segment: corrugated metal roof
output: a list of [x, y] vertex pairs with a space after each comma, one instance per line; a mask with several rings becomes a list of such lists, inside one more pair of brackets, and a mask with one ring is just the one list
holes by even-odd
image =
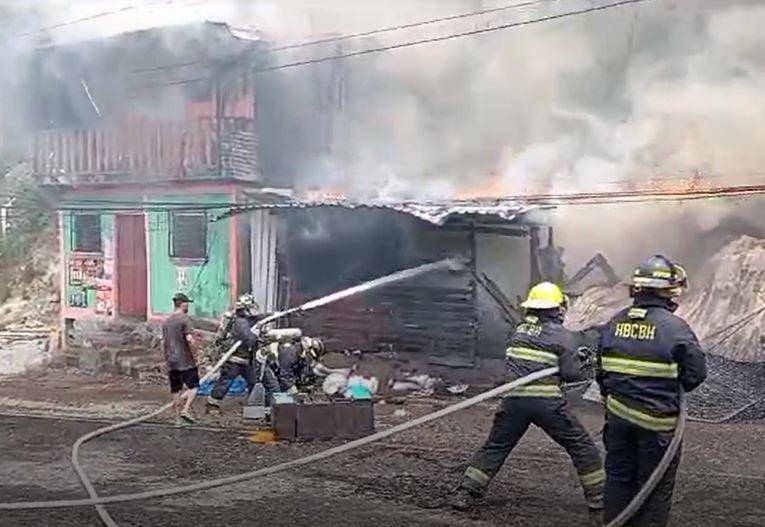
[[292, 198], [285, 198], [269, 203], [249, 203], [233, 207], [220, 217], [225, 217], [255, 210], [276, 209], [339, 208], [351, 210], [364, 209], [389, 210], [409, 215], [438, 226], [443, 226], [450, 222], [474, 219], [498, 225], [520, 224], [529, 223], [522, 218], [530, 212], [552, 207], [529, 204], [513, 200], [500, 199], [468, 200], [425, 200], [421, 201], [380, 199], [366, 200], [334, 199], [310, 200], [300, 200]]

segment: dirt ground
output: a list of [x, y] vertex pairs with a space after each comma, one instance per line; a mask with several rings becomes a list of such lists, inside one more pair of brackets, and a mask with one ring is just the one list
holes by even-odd
[[[468, 513], [458, 513], [443, 507], [443, 500], [458, 481], [465, 463], [484, 438], [491, 421], [492, 405], [481, 405], [432, 424], [318, 464], [225, 488], [160, 500], [108, 507], [120, 526], [248, 526], [263, 523], [273, 527], [377, 525], [382, 526], [492, 525], [535, 526], [586, 526], [588, 519], [573, 470], [564, 453], [537, 429], [529, 432], [493, 484], [486, 502]], [[100, 391], [85, 379], [56, 377], [68, 390], [42, 375], [33, 386], [22, 379], [0, 379], [0, 428], [0, 502], [85, 497], [69, 463], [70, 446], [79, 436], [100, 426], [95, 422], [76, 419], [78, 405], [87, 409], [88, 399], [104, 411], [118, 407], [118, 399], [127, 395], [124, 382], [100, 382]], [[265, 467], [327, 448], [335, 443], [281, 443], [269, 445], [252, 444], [243, 430], [182, 429], [155, 425], [118, 432], [83, 447], [83, 464], [100, 493], [112, 494], [178, 485]], [[760, 526], [765, 524], [765, 425], [754, 423], [731, 425], [690, 425], [676, 491], [671, 526]], [[1, 526], [100, 526], [91, 508], [79, 508], [28, 512], [3, 512]], [[444, 406], [445, 401], [426, 400], [376, 406], [378, 430]], [[161, 402], [163, 389], [147, 386], [131, 391], [131, 413]], [[594, 435], [602, 427], [597, 408], [579, 406], [575, 408]], [[204, 427], [238, 423], [240, 401], [231, 400], [222, 424], [205, 417]], [[37, 402], [36, 418], [7, 415], [34, 407]], [[66, 406], [73, 409], [62, 419], [51, 418], [51, 411]], [[11, 393], [24, 404], [3, 408], [2, 401]], [[395, 416], [393, 412], [404, 408], [406, 416]]]

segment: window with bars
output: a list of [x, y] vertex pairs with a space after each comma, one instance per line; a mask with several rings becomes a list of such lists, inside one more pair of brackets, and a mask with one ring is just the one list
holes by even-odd
[[100, 214], [76, 213], [73, 217], [71, 232], [71, 247], [74, 252], [89, 253], [102, 253], [101, 222]]
[[169, 252], [171, 258], [187, 260], [205, 260], [208, 258], [206, 241], [207, 237], [207, 219], [206, 214], [200, 213], [170, 212], [169, 231]]

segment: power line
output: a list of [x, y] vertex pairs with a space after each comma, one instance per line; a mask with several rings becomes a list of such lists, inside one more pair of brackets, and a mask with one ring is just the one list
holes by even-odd
[[[30, 31], [18, 33], [10, 36], [8, 40], [38, 35], [48, 31], [95, 20], [102, 18], [125, 13], [130, 11], [143, 9], [160, 5], [170, 5], [176, 3], [184, 3], [189, 0], [154, 0], [141, 4], [130, 5], [117, 9], [102, 12], [48, 26], [46, 26]], [[189, 5], [192, 6], [203, 4], [205, 0], [201, 0]]]
[[522, 8], [544, 3], [556, 2], [560, 0], [531, 0], [523, 2], [504, 6], [469, 12], [437, 18], [371, 30], [315, 40], [285, 45], [269, 48], [272, 51], [280, 51], [300, 48], [323, 44], [338, 42], [371, 36], [384, 33], [391, 32], [444, 22], [473, 17], [515, 9]]
[[[394, 44], [345, 53], [259, 68], [255, 68], [251, 71], [256, 74], [276, 71], [308, 65], [384, 52], [467, 37], [480, 35], [503, 30], [546, 22], [597, 12], [604, 11], [623, 6], [649, 2], [654, 0], [622, 0], [616, 2], [532, 19], [462, 32]], [[195, 83], [210, 80], [206, 77], [197, 77], [150, 85], [136, 88], [140, 91], [151, 89]], [[156, 71], [173, 69], [173, 64], [156, 69]]]
[[[560, 0], [529, 0], [524, 2], [493, 8], [468, 12], [393, 26], [360, 32], [341, 35], [268, 48], [268, 51], [275, 52], [296, 49], [330, 43], [339, 42], [407, 29], [449, 21], [480, 16], [488, 14], [527, 7], [538, 4], [556, 2]], [[131, 73], [146, 73], [168, 69], [184, 68], [195, 65], [213, 63], [214, 59], [206, 59], [179, 63], [170, 65], [136, 69]], [[232, 61], [235, 56], [229, 57]]]
[[493, 27], [483, 28], [457, 33], [411, 41], [352, 52], [273, 66], [254, 70], [255, 73], [267, 72], [336, 60], [383, 52], [421, 45], [451, 40], [519, 27], [602, 11], [624, 6], [653, 1], [651, 0], [623, 0], [616, 2], [542, 17], [528, 20], [498, 25]]

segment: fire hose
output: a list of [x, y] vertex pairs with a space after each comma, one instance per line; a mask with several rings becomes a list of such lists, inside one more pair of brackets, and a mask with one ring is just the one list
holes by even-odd
[[[432, 413], [395, 426], [391, 428], [308, 456], [269, 467], [222, 478], [213, 479], [183, 486], [103, 497], [92, 497], [88, 499], [76, 499], [29, 502], [0, 503], [0, 510], [25, 510], [90, 506], [96, 506], [154, 499], [207, 490], [235, 484], [317, 462], [367, 445], [441, 418], [504, 394], [508, 391], [558, 373], [558, 368], [554, 367], [539, 371]], [[115, 427], [125, 428], [130, 423], [135, 424], [139, 420], [149, 418], [145, 416], [135, 420], [100, 429], [88, 434], [91, 439], [115, 430]]]
[[[261, 329], [268, 324], [285, 316], [309, 310], [398, 281], [415, 277], [428, 272], [445, 269], [458, 270], [465, 266], [460, 258], [448, 258], [443, 260], [407, 269], [366, 282], [308, 302], [297, 307], [275, 313], [257, 322], [252, 329], [253, 333], [259, 334]], [[98, 429], [79, 438], [72, 447], [71, 463], [78, 477], [91, 499], [98, 499], [98, 495], [89, 478], [79, 463], [79, 453], [82, 445], [91, 440], [109, 433], [136, 425], [158, 416], [172, 407], [172, 403], [168, 403], [151, 413], [131, 420]], [[209, 380], [226, 362], [241, 345], [239, 340], [222, 356], [210, 371], [201, 379], [200, 383]], [[108, 527], [119, 527], [102, 504], [95, 504], [95, 509], [103, 523]]]
[[[223, 487], [266, 476], [313, 463], [356, 449], [439, 419], [504, 394], [508, 391], [558, 373], [558, 367], [539, 371], [437, 411], [377, 433], [308, 456], [269, 467], [231, 476], [204, 481], [188, 485], [103, 497], [98, 497], [92, 485], [77, 461], [77, 454], [80, 446], [87, 441], [116, 430], [132, 426], [157, 415], [167, 409], [168, 405], [148, 415], [126, 422], [99, 429], [81, 438], [74, 446], [72, 458], [78, 472], [91, 499], [76, 499], [28, 502], [0, 503], [0, 510], [25, 510], [95, 506], [105, 524], [111, 527], [117, 525], [113, 519], [106, 520], [104, 516], [109, 516], [103, 505], [155, 499]], [[683, 402], [675, 434], [664, 456], [645, 484], [625, 510], [606, 527], [622, 527], [639, 509], [665, 474], [680, 445], [685, 426], [685, 403]], [[235, 350], [231, 349], [220, 361], [224, 361]]]
[[[89, 495], [89, 499], [79, 499], [0, 503], [0, 510], [26, 510], [94, 506], [103, 523], [108, 527], [118, 527], [103, 505], [154, 499], [207, 490], [235, 484], [317, 462], [367, 445], [408, 430], [428, 423], [504, 394], [508, 391], [559, 373], [558, 367], [552, 367], [526, 376], [440, 410], [360, 439], [301, 458], [269, 467], [231, 476], [204, 481], [188, 485], [103, 497], [99, 497], [89, 478], [79, 463], [80, 448], [86, 442], [109, 433], [139, 424], [159, 415], [171, 408], [172, 404], [167, 404], [144, 416], [98, 429], [79, 438], [73, 446], [71, 460], [74, 469]], [[449, 259], [402, 271], [347, 289], [288, 310], [276, 313], [257, 323], [253, 331], [258, 332], [260, 328], [277, 319], [290, 314], [311, 309], [397, 281], [413, 277], [434, 270], [459, 268], [460, 262]], [[608, 527], [622, 527], [642, 505], [665, 474], [680, 445], [685, 424], [685, 404], [682, 400], [680, 418], [672, 441], [664, 456], [644, 486], [628, 506]], [[202, 381], [209, 380], [237, 350], [242, 342], [236, 342], [204, 377]]]
[[605, 526], [608, 527], [622, 527], [635, 515], [652, 493], [664, 476], [670, 465], [677, 454], [683, 439], [685, 428], [687, 412], [685, 398], [682, 389], [680, 389], [680, 411], [677, 424], [671, 441], [662, 458], [642, 487], [623, 511], [614, 519]]
[[[98, 495], [89, 478], [80, 464], [79, 459], [79, 454], [81, 446], [88, 441], [115, 431], [131, 427], [158, 416], [171, 408], [173, 404], [169, 403], [146, 415], [138, 417], [128, 421], [101, 428], [80, 437], [74, 444], [72, 448], [71, 463], [81, 483], [91, 498], [97, 499]], [[200, 384], [210, 379], [225, 363], [241, 345], [241, 341], [237, 341], [218, 361], [208, 373], [200, 380]], [[108, 527], [119, 527], [102, 504], [96, 504], [95, 508], [104, 525]]]

